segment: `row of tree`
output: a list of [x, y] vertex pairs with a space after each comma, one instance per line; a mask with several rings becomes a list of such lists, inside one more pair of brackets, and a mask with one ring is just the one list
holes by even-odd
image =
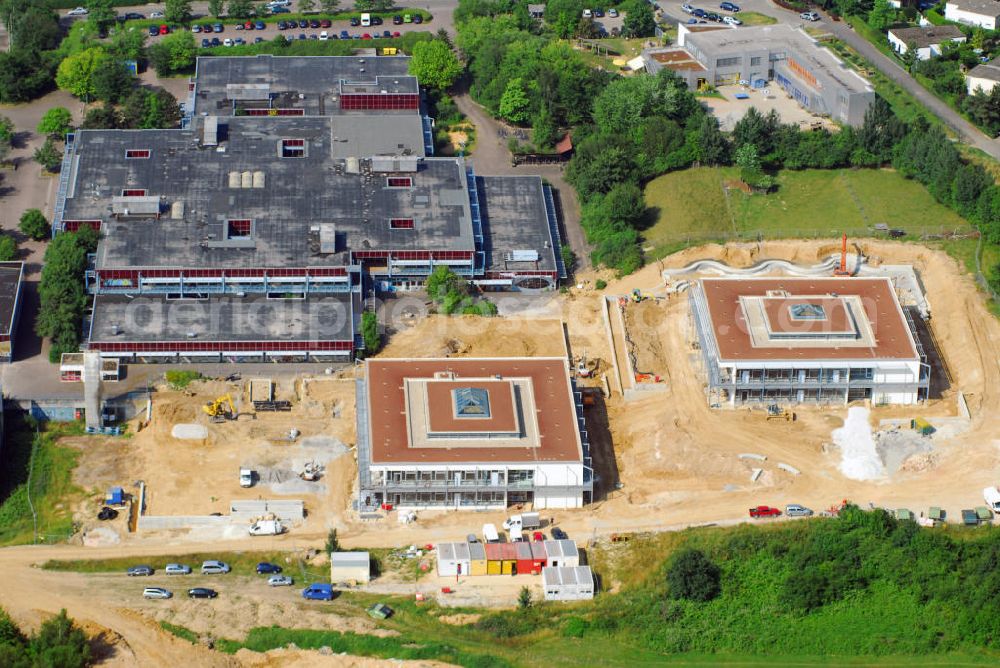
[[39, 288], [40, 305], [35, 324], [35, 330], [38, 335], [51, 338], [50, 361], [57, 364], [63, 352], [74, 352], [78, 350], [83, 316], [88, 302], [83, 279], [87, 264], [87, 255], [96, 251], [99, 234], [88, 226], [81, 226], [77, 232], [63, 232], [56, 236], [46, 248]]

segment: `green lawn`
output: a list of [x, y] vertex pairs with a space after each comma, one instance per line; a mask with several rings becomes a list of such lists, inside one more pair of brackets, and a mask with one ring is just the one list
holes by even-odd
[[744, 26], [772, 25], [777, 23], [777, 19], [771, 16], [755, 12], [740, 12], [737, 17], [742, 21]]
[[643, 233], [645, 247], [651, 247], [652, 256], [660, 256], [690, 242], [730, 238], [757, 238], [758, 234], [771, 238], [807, 238], [869, 233], [870, 228], [879, 223], [917, 233], [925, 228], [939, 230], [969, 230], [969, 224], [954, 212], [936, 203], [921, 184], [907, 180], [890, 170], [819, 170], [783, 171], [777, 175], [777, 191], [764, 195], [748, 195], [737, 189], [724, 190], [724, 183], [738, 181], [738, 169], [708, 167], [669, 173], [650, 182], [646, 189], [646, 203], [657, 211], [657, 222]]

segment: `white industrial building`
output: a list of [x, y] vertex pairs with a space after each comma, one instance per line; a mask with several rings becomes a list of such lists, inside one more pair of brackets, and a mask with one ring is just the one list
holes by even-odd
[[776, 277], [772, 278], [712, 278], [700, 280], [690, 292], [693, 323], [706, 370], [709, 404], [734, 406], [756, 403], [843, 403], [868, 399], [874, 404], [913, 404], [926, 399], [931, 371], [917, 337], [912, 317], [902, 309], [890, 278], [855, 278]]
[[981, 27], [990, 30], [996, 30], [1000, 19], [1000, 3], [995, 0], [947, 0], [944, 16], [947, 20], [968, 25]]
[[588, 600], [594, 598], [595, 585], [590, 566], [560, 567], [549, 566], [542, 569], [543, 588], [545, 600], [556, 600], [560, 601], [577, 600]]
[[535, 358], [447, 359], [367, 360], [365, 377], [358, 385], [358, 411], [359, 509], [387, 508], [424, 509], [502, 509], [513, 503], [533, 504], [534, 508], [578, 508], [591, 501], [593, 476], [580, 396], [575, 390], [565, 358]]

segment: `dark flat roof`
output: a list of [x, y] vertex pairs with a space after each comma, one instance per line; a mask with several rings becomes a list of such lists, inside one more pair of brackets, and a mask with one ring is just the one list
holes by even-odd
[[[371, 359], [366, 362], [366, 382], [369, 416], [369, 439], [372, 462], [377, 464], [454, 462], [485, 463], [516, 462], [583, 462], [574, 399], [572, 395], [567, 362], [564, 358], [448, 358], [444, 359]], [[484, 378], [498, 375], [511, 378], [531, 378], [535, 406], [525, 406], [525, 412], [535, 410], [541, 443], [539, 447], [511, 447], [493, 448], [483, 447], [483, 441], [474, 439], [472, 447], [435, 448], [431, 447], [412, 448], [408, 441], [404, 380], [408, 378], [433, 378], [436, 372], [450, 372], [461, 378]]]
[[0, 335], [13, 335], [12, 330], [23, 269], [23, 262], [0, 262]]
[[[541, 176], [489, 176], [478, 178], [481, 211], [486, 242], [486, 271], [521, 270], [556, 270], [555, 253], [546, 211]], [[533, 262], [505, 260], [510, 254], [519, 250], [533, 250], [538, 252], [538, 260]]]
[[157, 342], [176, 341], [199, 342], [276, 340], [299, 341], [352, 341], [353, 337], [351, 294], [330, 293], [303, 299], [267, 299], [264, 295], [241, 297], [220, 296], [201, 300], [169, 300], [164, 297], [152, 296], [99, 295], [95, 297], [90, 342], [95, 343]]
[[905, 28], [893, 28], [888, 31], [910, 48], [923, 48], [957, 39], [965, 40], [965, 34], [956, 26], [951, 24], [939, 26], [920, 26]]
[[[283, 118], [262, 126], [253, 118], [228, 118], [223, 150], [200, 146], [194, 133], [181, 130], [140, 131], [82, 130], [77, 135], [71, 187], [66, 200], [64, 220], [102, 220], [104, 237], [98, 249], [98, 269], [138, 267], [219, 267], [342, 266], [348, 264], [347, 249], [474, 251], [465, 163], [461, 158], [430, 158], [417, 161], [417, 172], [398, 175], [412, 178], [412, 187], [389, 188], [386, 172], [373, 172], [371, 162], [361, 159], [359, 173], [349, 173], [349, 160], [339, 156], [338, 127], [343, 118]], [[111, 201], [125, 189], [145, 189], [148, 195], [161, 197], [161, 215], [113, 219]], [[310, 229], [322, 225], [334, 226], [337, 242], [334, 253], [314, 254], [309, 249]], [[252, 220], [251, 241], [225, 244], [228, 219]], [[279, 158], [280, 139], [299, 139], [307, 145], [305, 158]], [[231, 176], [261, 171], [264, 181], [261, 188], [230, 187]], [[391, 218], [414, 219], [413, 229], [390, 229]], [[125, 159], [127, 149], [150, 149], [149, 159]], [[418, 133], [399, 143], [422, 146], [422, 135]], [[176, 220], [170, 210], [180, 201], [184, 211]], [[352, 123], [364, 123], [362, 118], [351, 118]]]
[[[266, 84], [269, 92], [278, 96], [273, 106], [303, 109], [308, 116], [354, 114], [360, 112], [341, 111], [335, 97], [340, 95], [340, 81], [374, 83], [380, 77], [378, 91], [418, 94], [417, 79], [408, 74], [409, 56], [281, 56], [259, 55], [235, 57], [198, 57], [195, 77], [196, 83], [195, 114], [231, 115], [231, 85]], [[378, 112], [387, 115], [416, 114], [415, 110]]]
[[[702, 279], [701, 283], [710, 314], [712, 331], [722, 360], [822, 360], [885, 359], [918, 360], [918, 353], [889, 278], [842, 278], [776, 277], [756, 279], [736, 279], [714, 278]], [[838, 347], [834, 339], [827, 347], [753, 347], [740, 300], [740, 296], [762, 296], [774, 291], [785, 291], [793, 298], [798, 295], [854, 295], [860, 298], [875, 340], [874, 347]]]

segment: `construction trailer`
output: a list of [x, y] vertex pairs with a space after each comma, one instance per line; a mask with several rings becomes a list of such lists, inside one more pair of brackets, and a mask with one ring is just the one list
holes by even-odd
[[354, 551], [350, 552], [335, 552], [330, 554], [331, 578], [332, 583], [344, 582], [367, 583], [371, 578], [371, 564], [369, 551]]
[[469, 543], [460, 542], [452, 543], [439, 543], [436, 548], [438, 571], [438, 576], [454, 576], [471, 574]]
[[576, 567], [580, 565], [580, 554], [575, 541], [567, 540], [552, 540], [544, 541], [544, 547], [547, 557], [547, 563], [548, 567]]
[[545, 600], [567, 601], [572, 600], [588, 600], [594, 597], [595, 587], [593, 575], [590, 566], [577, 566], [573, 567], [546, 567], [542, 569], [542, 575]]
[[516, 575], [517, 555], [515, 544], [511, 543], [491, 543], [484, 545], [485, 549], [487, 561], [487, 575]]
[[487, 575], [487, 559], [484, 544], [476, 542], [477, 543], [468, 543], [470, 558], [470, 574], [476, 576]]
[[533, 568], [538, 569], [539, 570], [547, 565], [548, 558], [543, 541], [533, 541], [529, 543], [532, 554], [532, 559], [534, 563]]
[[516, 544], [517, 560], [517, 574], [539, 574], [546, 561], [544, 554], [538, 559], [539, 551], [532, 548], [533, 543], [525, 541]]

